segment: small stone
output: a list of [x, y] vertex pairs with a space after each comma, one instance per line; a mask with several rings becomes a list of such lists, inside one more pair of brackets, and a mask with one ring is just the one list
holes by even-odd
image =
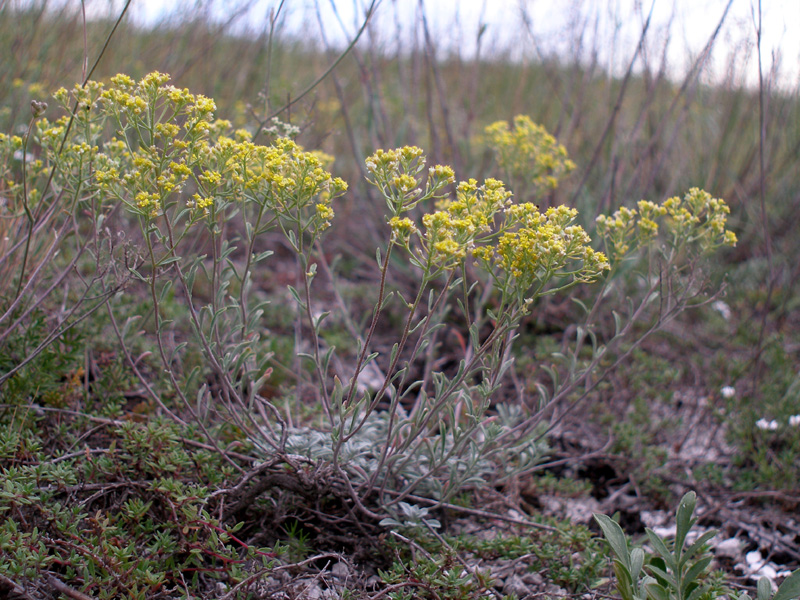
[[770, 563], [766, 563], [759, 570], [757, 575], [768, 578], [775, 588], [775, 580], [778, 575], [777, 571], [774, 565]]
[[671, 538], [675, 536], [677, 531], [677, 525], [670, 525], [672, 526], [656, 527], [652, 528], [655, 534], [662, 538]]
[[558, 597], [566, 597], [569, 593], [563, 588], [551, 583], [547, 585], [544, 592], [546, 595]]
[[757, 550], [749, 552], [745, 555], [745, 559], [749, 567], [753, 570], [757, 570], [763, 563], [762, 554]]
[[517, 575], [512, 575], [506, 579], [503, 585], [503, 592], [506, 594], [514, 594], [519, 598], [523, 598], [531, 593], [529, 586], [524, 582], [523, 578]]
[[335, 563], [330, 569], [331, 575], [337, 578], [341, 579], [345, 579], [349, 577], [351, 573], [349, 567], [345, 563], [340, 561]]
[[291, 574], [286, 570], [282, 569], [277, 571], [274, 571], [270, 577], [271, 579], [274, 578], [278, 584], [285, 584], [289, 583], [291, 579]]
[[738, 539], [734, 538], [730, 538], [719, 542], [714, 546], [714, 551], [717, 556], [721, 557], [725, 557], [733, 559], [738, 559], [741, 554], [741, 545]]
[[529, 588], [533, 588], [538, 589], [544, 585], [544, 579], [540, 574], [535, 572], [524, 574], [526, 575], [522, 576], [522, 580]]
[[295, 592], [299, 594], [298, 598], [302, 598], [305, 600], [321, 600], [322, 596], [323, 596], [322, 591], [314, 580], [306, 579], [302, 579], [297, 581], [294, 587]]
[[640, 513], [640, 519], [644, 525], [650, 528], [659, 527], [663, 526], [669, 519], [667, 513], [664, 511], [652, 511], [642, 510]]
[[565, 503], [566, 507], [566, 517], [574, 523], [580, 523], [584, 524], [589, 522], [593, 518], [593, 514], [600, 511], [600, 506], [598, 501], [591, 497], [579, 499], [566, 499]]

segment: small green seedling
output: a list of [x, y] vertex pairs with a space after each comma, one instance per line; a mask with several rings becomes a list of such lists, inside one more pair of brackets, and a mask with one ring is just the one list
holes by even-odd
[[[696, 494], [690, 491], [680, 500], [676, 515], [676, 535], [673, 541], [666, 540], [647, 527], [646, 534], [653, 550], [648, 552], [639, 547], [631, 548], [626, 535], [618, 524], [606, 515], [596, 514], [594, 516], [614, 554], [613, 567], [617, 580], [617, 589], [623, 600], [698, 600], [704, 597], [713, 600], [718, 596], [709, 585], [703, 584], [703, 575], [713, 558], [708, 551], [707, 543], [717, 535], [716, 529], [705, 532], [692, 543], [687, 545], [687, 535], [697, 519], [692, 517], [696, 504]], [[770, 581], [764, 577], [758, 581], [757, 600], [793, 600], [800, 597], [800, 569], [788, 577], [773, 596]], [[751, 600], [747, 594], [741, 594], [737, 600]]]

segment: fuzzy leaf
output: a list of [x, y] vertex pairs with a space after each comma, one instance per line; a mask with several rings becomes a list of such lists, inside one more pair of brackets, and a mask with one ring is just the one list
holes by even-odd
[[386, 306], [390, 303], [394, 296], [394, 292], [388, 292], [390, 293], [386, 294], [382, 301], [380, 306], [380, 310], [384, 310]]
[[703, 586], [697, 586], [689, 595], [685, 600], [697, 600], [701, 597], [705, 595], [709, 590], [708, 584]]
[[613, 316], [615, 324], [615, 330], [614, 337], [617, 337], [623, 329], [623, 323], [621, 315], [615, 311], [611, 311]]
[[707, 556], [699, 560], [683, 575], [683, 585], [682, 594], [686, 597], [690, 585], [697, 582], [697, 579], [702, 572], [706, 569], [712, 560], [712, 556]]
[[771, 600], [794, 600], [800, 597], [800, 569], [794, 572], [784, 580]]
[[709, 530], [692, 543], [683, 554], [681, 557], [681, 564], [684, 564], [696, 554], [700, 551], [704, 549], [706, 543], [717, 535], [718, 531], [714, 530]]
[[627, 538], [621, 527], [617, 523], [607, 516], [602, 514], [594, 514], [594, 518], [602, 530], [607, 541], [618, 558], [629, 573], [631, 570], [631, 564], [628, 549]]
[[653, 564], [648, 565], [648, 569], [659, 581], [659, 585], [667, 584], [672, 588], [676, 590], [678, 589], [678, 585], [674, 576], [665, 570], [653, 563]]
[[772, 585], [770, 581], [767, 577], [761, 577], [757, 583], [757, 600], [769, 600], [772, 594]]
[[616, 578], [616, 588], [623, 600], [635, 600], [634, 593], [629, 572], [627, 568], [620, 560], [615, 558], [613, 562], [613, 568]]
[[669, 595], [666, 589], [656, 582], [652, 581], [645, 584], [645, 590], [649, 598], [653, 600], [669, 600]]
[[637, 581], [641, 572], [644, 562], [645, 555], [641, 548], [634, 548], [630, 554], [631, 576], [633, 581]]
[[319, 316], [314, 319], [314, 328], [315, 332], [319, 333], [321, 326], [322, 322], [331, 314], [330, 311], [323, 311]]
[[571, 298], [572, 301], [576, 304], [581, 307], [581, 308], [585, 314], [589, 314], [590, 311], [584, 302], [577, 298]]
[[686, 536], [694, 523], [692, 517], [696, 504], [696, 495], [692, 490], [684, 495], [679, 504], [677, 510], [675, 548], [676, 554], [679, 555], [683, 546]]
[[274, 254], [274, 252], [270, 250], [266, 250], [254, 256], [253, 262], [256, 263], [260, 262], [266, 258]]
[[294, 299], [302, 310], [305, 310], [306, 307], [300, 296], [299, 292], [293, 286], [289, 285], [287, 288]]
[[667, 547], [663, 539], [650, 529], [646, 528], [647, 537], [657, 553], [662, 557], [665, 563], [666, 567], [673, 571], [677, 570], [678, 566], [673, 555]]

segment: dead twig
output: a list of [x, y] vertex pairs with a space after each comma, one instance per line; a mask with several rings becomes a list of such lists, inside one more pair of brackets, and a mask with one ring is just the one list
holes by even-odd
[[78, 591], [62, 582], [54, 576], [49, 576], [47, 579], [47, 583], [56, 591], [69, 597], [75, 600], [93, 600], [91, 597]]

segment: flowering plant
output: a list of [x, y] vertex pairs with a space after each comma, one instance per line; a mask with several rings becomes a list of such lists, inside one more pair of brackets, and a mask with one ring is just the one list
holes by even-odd
[[[543, 441], [544, 408], [558, 401], [585, 397], [609, 368], [601, 363], [609, 348], [627, 336], [657, 297], [659, 308], [645, 335], [688, 306], [706, 287], [699, 277], [702, 256], [722, 245], [735, 243], [735, 236], [725, 229], [726, 203], [698, 189], [659, 205], [646, 201], [598, 218], [596, 246], [573, 208], [558, 205], [542, 211], [531, 201], [557, 186], [560, 177], [575, 167], [552, 136], [526, 117], [516, 117], [513, 130], [501, 121], [486, 129], [487, 140], [497, 153], [499, 167], [522, 187], [524, 202], [515, 202], [512, 191], [496, 178], [457, 180], [452, 167], [427, 164], [423, 151], [413, 146], [377, 151], [365, 160], [369, 180], [386, 202], [386, 244], [377, 249], [378, 295], [365, 333], [343, 313], [359, 346], [354, 357], [339, 357], [320, 335], [333, 306], [318, 311], [314, 283], [319, 267], [333, 276], [321, 247], [334, 215], [334, 202], [348, 187], [326, 169], [331, 157], [305, 150], [292, 139], [278, 136], [269, 144], [255, 144], [249, 132], [214, 117], [214, 100], [171, 86], [167, 75], [153, 72], [137, 82], [124, 74], [54, 94], [72, 117], [33, 120], [28, 139], [0, 138], [5, 157], [35, 141], [54, 170], [53, 182], [92, 218], [93, 231], [99, 231], [120, 206], [138, 226], [140, 237], [125, 257], [125, 272], [144, 288], [152, 306], [155, 339], [169, 389], [157, 389], [128, 350], [135, 316], [122, 323], [112, 301], [108, 314], [123, 351], [152, 401], [178, 422], [200, 427], [213, 447], [228, 457], [211, 429], [208, 406], [224, 408], [228, 419], [268, 464], [302, 473], [304, 461], [331, 467], [349, 496], [366, 514], [381, 516], [367, 506], [367, 499], [396, 517], [418, 493], [445, 503], [461, 490], [492, 478], [498, 482], [536, 468], [547, 448]], [[263, 340], [265, 300], [254, 286], [254, 274], [273, 253], [269, 235], [278, 232], [296, 261], [296, 285], [287, 288], [295, 303], [298, 376], [313, 378], [318, 411], [312, 420], [301, 418], [301, 406], [281, 406], [260, 392], [272, 374], [273, 358]], [[552, 385], [539, 387], [539, 402], [503, 389], [504, 377], [514, 368], [513, 346], [521, 320], [536, 310], [540, 299], [596, 282], [601, 287], [583, 322], [565, 340], [564, 369], [550, 368]], [[647, 291], [638, 303], [629, 298], [627, 312], [615, 313], [616, 329], [603, 340], [597, 334], [599, 315], [616, 288], [621, 266], [644, 254]], [[164, 309], [170, 296], [181, 304], [204, 363], [185, 373], [182, 365], [190, 340], [174, 340], [177, 326]], [[27, 188], [42, 176], [43, 166], [35, 163], [11, 189], [20, 197], [34, 229], [53, 204], [34, 206], [37, 196]], [[388, 352], [375, 351], [377, 327], [399, 303], [403, 325]], [[392, 288], [390, 273], [394, 254], [404, 253], [415, 277], [414, 289]], [[104, 303], [121, 288], [103, 277], [96, 279]], [[461, 341], [460, 348], [444, 350], [441, 343], [449, 330]], [[380, 374], [369, 386], [363, 383], [368, 368]], [[445, 353], [457, 365], [448, 371], [440, 366]], [[588, 341], [591, 358], [579, 358]]]

